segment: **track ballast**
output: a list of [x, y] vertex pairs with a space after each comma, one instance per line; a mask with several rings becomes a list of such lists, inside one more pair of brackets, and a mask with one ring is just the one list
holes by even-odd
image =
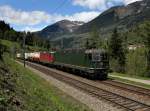
[[126, 97], [122, 96], [119, 95], [105, 90], [94, 86], [86, 83], [84, 81], [80, 81], [67, 76], [64, 76], [55, 72], [53, 72], [50, 70], [46, 68], [44, 68], [39, 65], [28, 62], [28, 65], [34, 68], [47, 75], [49, 75], [53, 77], [70, 85], [91, 95], [100, 99], [101, 100], [105, 100], [105, 101], [110, 103], [117, 107], [124, 109], [128, 111], [150, 111], [150, 106], [145, 104], [131, 99]]

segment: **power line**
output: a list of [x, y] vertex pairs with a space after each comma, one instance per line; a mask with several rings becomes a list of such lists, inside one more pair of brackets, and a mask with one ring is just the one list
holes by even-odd
[[[63, 2], [62, 2], [57, 6], [59, 7], [56, 7], [53, 11], [53, 13], [57, 13], [55, 12], [60, 9], [62, 7], [67, 4], [68, 1], [68, 3], [72, 0], [63, 0]], [[75, 21], [80, 21], [79, 17], [75, 17], [78, 19], [74, 20]]]
[[59, 6], [55, 8], [53, 12], [54, 13], [59, 9], [65, 5], [68, 1], [69, 0], [63, 0], [63, 2], [58, 5]]

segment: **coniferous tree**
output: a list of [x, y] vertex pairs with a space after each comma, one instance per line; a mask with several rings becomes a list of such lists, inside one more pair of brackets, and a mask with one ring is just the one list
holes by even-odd
[[6, 47], [1, 43], [1, 39], [0, 42], [0, 60], [2, 60], [2, 56], [4, 52], [6, 49]]
[[10, 27], [8, 23], [7, 25], [4, 21], [0, 21], [0, 29], [3, 33], [4, 32], [8, 30], [12, 30], [11, 29]]
[[31, 45], [32, 47], [33, 43], [33, 34], [29, 32], [26, 34], [26, 43], [27, 45]]
[[0, 61], [2, 58], [2, 49], [1, 40], [0, 43]]
[[99, 46], [99, 34], [97, 29], [94, 25], [92, 32], [91, 33], [91, 39], [90, 37], [91, 42], [91, 46], [89, 47], [94, 48], [98, 48]]
[[51, 47], [50, 42], [51, 41], [47, 40], [46, 39], [45, 48], [49, 51]]
[[87, 37], [86, 41], [85, 46], [86, 49], [90, 49], [89, 39]]
[[122, 41], [118, 32], [117, 29], [114, 29], [114, 31], [111, 38], [109, 46], [109, 50], [110, 56], [111, 58], [116, 60], [118, 62], [119, 66], [118, 71], [121, 72], [125, 72], [125, 65], [126, 61], [125, 52], [123, 46], [123, 41]]
[[110, 43], [108, 42], [108, 38], [104, 38], [106, 39], [100, 39], [99, 42], [99, 47], [106, 50], [107, 52], [109, 47], [108, 45]]

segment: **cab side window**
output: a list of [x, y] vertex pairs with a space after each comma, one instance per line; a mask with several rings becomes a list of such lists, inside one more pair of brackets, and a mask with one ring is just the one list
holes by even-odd
[[100, 61], [101, 60], [101, 56], [100, 53], [93, 53], [92, 56], [92, 61]]
[[89, 53], [88, 55], [88, 59], [91, 60], [92, 60], [92, 54]]

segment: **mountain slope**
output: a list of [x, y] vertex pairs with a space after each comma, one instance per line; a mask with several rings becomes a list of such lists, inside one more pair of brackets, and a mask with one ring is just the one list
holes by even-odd
[[78, 33], [83, 33], [90, 32], [92, 29], [92, 27], [97, 27], [103, 33], [110, 31], [111, 31], [116, 27], [118, 27], [120, 29], [125, 29], [129, 27], [133, 26], [147, 19], [150, 19], [150, 0], [142, 0], [144, 1], [139, 1], [128, 5], [126, 6], [119, 6], [111, 8], [99, 15], [98, 17], [91, 21], [79, 27], [75, 32]]
[[85, 42], [85, 38], [87, 38], [91, 36], [90, 33], [94, 29], [96, 28], [99, 32], [101, 35], [101, 37], [105, 38], [105, 37], [109, 38], [114, 28], [118, 28], [121, 32], [125, 32], [131, 29], [132, 28], [134, 28], [145, 21], [146, 20], [150, 20], [150, 0], [142, 0], [144, 1], [139, 1], [128, 5], [126, 6], [119, 6], [113, 7], [107, 10], [94, 19], [87, 23], [78, 22], [74, 22], [66, 20], [61, 21], [54, 24], [45, 28], [41, 31], [38, 32], [39, 35], [43, 37], [51, 39], [52, 41], [56, 41], [60, 46], [60, 42], [62, 38], [66, 41], [63, 42], [68, 44], [65, 45], [70, 47], [72, 46], [76, 46], [80, 47], [79, 43], [80, 44], [82, 44]]
[[75, 21], [63, 20], [61, 21], [60, 21], [54, 24], [48, 26], [41, 31], [37, 32], [38, 35], [42, 37], [47, 38], [53, 39], [53, 38], [67, 34], [69, 34], [73, 32], [75, 31], [73, 30], [76, 30], [79, 26], [83, 24], [83, 22]]

